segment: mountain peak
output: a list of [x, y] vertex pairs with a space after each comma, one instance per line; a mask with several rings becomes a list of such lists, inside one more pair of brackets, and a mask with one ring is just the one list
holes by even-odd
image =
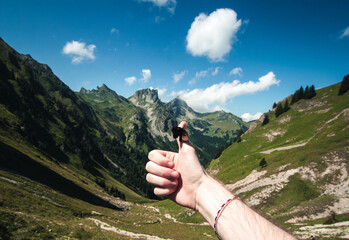
[[[79, 94], [91, 94], [95, 95], [95, 98], [99, 98], [99, 100], [106, 101], [108, 100], [120, 102], [128, 102], [128, 100], [123, 97], [118, 95], [115, 91], [109, 88], [106, 84], [102, 84], [102, 86], [101, 87], [97, 86], [96, 89], [88, 90], [82, 87], [80, 90]], [[111, 100], [112, 99], [114, 100]]]
[[109, 88], [104, 84], [103, 83], [101, 87], [97, 86], [96, 89], [88, 90], [82, 87], [80, 90], [80, 93], [86, 94], [91, 93], [103, 94], [104, 93], [112, 93], [113, 95], [116, 94], [117, 96], [116, 92]]
[[175, 117], [177, 117], [183, 119], [189, 118], [190, 119], [194, 119], [197, 115], [197, 114], [193, 109], [189, 107], [185, 101], [177, 97], [168, 103], [168, 104], [173, 111], [174, 111]]
[[102, 85], [101, 87], [97, 86], [97, 92], [100, 93], [111, 93], [115, 94], [114, 93], [116, 94], [116, 92], [109, 88], [106, 84], [102, 84]]
[[145, 105], [148, 103], [153, 104], [159, 102], [160, 100], [158, 96], [158, 90], [156, 89], [146, 88], [148, 89], [141, 89], [136, 91], [130, 98], [131, 101], [138, 104], [139, 105]]

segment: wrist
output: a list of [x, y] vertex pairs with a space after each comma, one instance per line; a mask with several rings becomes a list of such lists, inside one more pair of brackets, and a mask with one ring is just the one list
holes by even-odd
[[226, 202], [228, 199], [233, 197], [233, 194], [226, 189], [222, 184], [207, 174], [205, 173], [203, 180], [199, 187], [197, 191], [196, 198], [196, 210], [208, 221], [211, 226], [213, 226], [215, 217], [222, 204]]

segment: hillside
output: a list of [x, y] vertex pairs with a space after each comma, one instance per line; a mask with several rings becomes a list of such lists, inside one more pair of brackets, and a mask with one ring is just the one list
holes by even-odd
[[[109, 137], [98, 116], [90, 106], [54, 75], [48, 66], [38, 63], [28, 55], [19, 54], [4, 42], [0, 40], [0, 65], [1, 75], [0, 90], [1, 94], [0, 101], [0, 140], [4, 149], [11, 149], [3, 152], [1, 166], [16, 171], [22, 172], [26, 176], [26, 169], [19, 169], [21, 164], [9, 164], [17, 160], [10, 157], [13, 152], [17, 154], [24, 154], [35, 162], [39, 161], [41, 165], [48, 166], [52, 164], [68, 168], [79, 177], [86, 178], [100, 185], [101, 188], [108, 191], [112, 186], [116, 195], [120, 192], [115, 188], [123, 189], [126, 198], [133, 199], [143, 199], [133, 191], [145, 195], [153, 190], [144, 179], [136, 179], [140, 176], [145, 176], [144, 164], [148, 161], [146, 155], [134, 148], [131, 152], [124, 143], [118, 139]], [[127, 189], [125, 185], [134, 190]]]
[[[311, 99], [304, 99], [292, 105], [290, 109], [276, 118], [275, 109], [267, 114], [270, 120], [266, 125], [262, 126], [264, 115], [256, 123], [255, 128], [242, 136], [242, 141], [234, 144], [224, 151], [220, 158], [212, 161], [209, 167], [209, 171], [224, 182], [230, 190], [244, 199], [247, 203], [265, 214], [274, 220], [288, 227], [300, 237], [307, 239], [312, 235], [324, 239], [328, 237], [349, 237], [348, 229], [349, 211], [349, 150], [348, 145], [349, 127], [349, 97], [348, 92], [338, 97], [339, 83], [316, 91], [316, 96]], [[316, 224], [332, 224], [326, 225], [312, 226]], [[265, 162], [259, 166], [264, 157]]]

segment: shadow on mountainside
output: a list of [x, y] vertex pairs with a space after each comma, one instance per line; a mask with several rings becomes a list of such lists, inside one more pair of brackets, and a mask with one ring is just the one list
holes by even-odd
[[0, 142], [0, 167], [15, 171], [20, 174], [28, 178], [43, 184], [70, 197], [79, 199], [94, 205], [110, 208], [116, 210], [122, 210], [115, 206], [93, 194], [85, 189], [79, 186], [73, 182], [65, 178], [54, 171], [32, 159], [26, 155], [11, 147], [4, 143]]

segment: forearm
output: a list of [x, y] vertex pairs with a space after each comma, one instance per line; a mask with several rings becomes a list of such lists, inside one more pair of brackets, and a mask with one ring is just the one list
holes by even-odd
[[[234, 200], [227, 205], [217, 222], [216, 230], [222, 239], [273, 239], [277, 240], [292, 239], [296, 239], [255, 212], [240, 200]], [[207, 175], [205, 179], [200, 186], [197, 192], [197, 210], [210, 224], [213, 227], [217, 212], [228, 199], [234, 197], [224, 186], [211, 177]]]

